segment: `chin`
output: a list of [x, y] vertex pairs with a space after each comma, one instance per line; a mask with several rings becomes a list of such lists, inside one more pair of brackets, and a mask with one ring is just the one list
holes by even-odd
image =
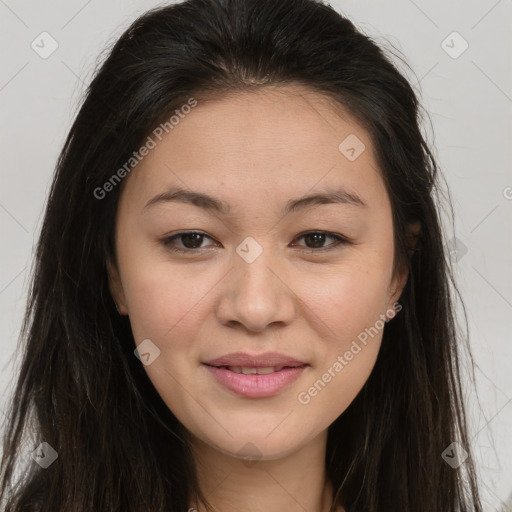
[[270, 441], [262, 436], [261, 440], [248, 437], [238, 439], [226, 446], [216, 446], [222, 453], [241, 460], [248, 463], [256, 463], [259, 461], [267, 461], [276, 460], [284, 458], [295, 451], [300, 448], [301, 444], [300, 440], [288, 439], [285, 445], [283, 438]]
[[276, 427], [280, 422], [276, 422], [273, 428], [255, 428], [255, 424], [245, 425], [230, 429], [232, 436], [223, 430], [212, 432], [197, 432], [193, 435], [212, 448], [228, 456], [254, 463], [265, 460], [275, 460], [283, 458], [298, 450], [317, 436], [321, 429], [317, 432], [301, 432], [298, 425], [288, 425], [286, 430], [279, 431]]

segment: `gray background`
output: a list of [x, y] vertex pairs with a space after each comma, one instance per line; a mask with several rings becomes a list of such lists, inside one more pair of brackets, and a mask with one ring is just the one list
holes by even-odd
[[[512, 490], [512, 346], [510, 334], [512, 326], [512, 284], [510, 264], [512, 252], [512, 197], [511, 144], [512, 80], [511, 46], [512, 0], [430, 1], [365, 1], [331, 1], [331, 5], [347, 16], [385, 48], [392, 44], [402, 52], [413, 71], [399, 64], [417, 89], [433, 123], [424, 126], [451, 191], [455, 211], [457, 244], [453, 253], [454, 268], [468, 315], [470, 339], [476, 365], [477, 396], [468, 385], [467, 392], [471, 422], [472, 444], [478, 463], [486, 510], [496, 511]], [[18, 334], [27, 294], [28, 278], [42, 213], [56, 159], [75, 114], [79, 100], [106, 45], [116, 39], [137, 15], [160, 4], [149, 0], [72, 0], [30, 1], [0, 0], [0, 38], [2, 62], [0, 70], [1, 152], [0, 227], [1, 231], [0, 310], [0, 415], [18, 370]], [[32, 42], [39, 52], [50, 51], [52, 40], [41, 32], [48, 32], [59, 47], [45, 59], [33, 50]]]

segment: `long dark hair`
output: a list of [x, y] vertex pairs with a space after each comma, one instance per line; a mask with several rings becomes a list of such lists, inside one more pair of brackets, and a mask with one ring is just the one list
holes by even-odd
[[[95, 74], [59, 157], [38, 244], [28, 304], [21, 334], [23, 358], [4, 437], [0, 494], [9, 512], [186, 511], [191, 495], [206, 501], [200, 492], [187, 432], [158, 395], [133, 351], [135, 344], [127, 318], [118, 315], [108, 288], [106, 260], [114, 257], [114, 223], [121, 186], [111, 186], [107, 194], [97, 192], [127, 162], [157, 126], [188, 101], [277, 84], [300, 84], [323, 94], [352, 113], [369, 132], [392, 205], [396, 266], [407, 265], [410, 274], [400, 300], [402, 311], [385, 326], [380, 354], [368, 381], [346, 411], [328, 429], [326, 469], [336, 492], [336, 501], [352, 512], [414, 511], [419, 512], [481, 511], [466, 427], [459, 366], [459, 347], [453, 312], [454, 290], [438, 207], [438, 167], [421, 129], [422, 111], [412, 87], [385, 51], [329, 6], [314, 0], [192, 0], [147, 11], [125, 31]], [[35, 447], [45, 441], [59, 456], [46, 470], [22, 454], [22, 446]], [[470, 454], [463, 464], [453, 469], [441, 456], [450, 443], [457, 442]], [[422, 227], [413, 252], [406, 240], [406, 225], [418, 221]]]

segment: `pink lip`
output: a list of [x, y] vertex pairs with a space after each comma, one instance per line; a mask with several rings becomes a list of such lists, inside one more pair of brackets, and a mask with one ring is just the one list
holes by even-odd
[[297, 367], [305, 364], [305, 363], [289, 356], [275, 352], [269, 352], [253, 356], [247, 353], [238, 352], [225, 355], [220, 357], [203, 363], [215, 367], [226, 366], [262, 367], [279, 366]]
[[296, 380], [305, 369], [307, 365], [285, 368], [269, 374], [253, 374], [247, 375], [234, 372], [224, 367], [217, 367], [206, 365], [205, 366], [220, 383], [235, 393], [242, 396], [254, 398], [259, 398], [268, 397], [276, 394], [295, 380]]
[[[286, 355], [274, 352], [251, 356], [250, 354], [238, 352], [230, 354], [205, 362], [205, 367], [212, 373], [216, 380], [230, 390], [239, 395], [254, 398], [261, 398], [271, 396], [276, 394], [297, 379], [308, 365], [308, 364]], [[240, 374], [227, 369], [233, 366], [254, 368], [263, 367], [275, 367], [284, 366], [281, 370], [266, 374]]]

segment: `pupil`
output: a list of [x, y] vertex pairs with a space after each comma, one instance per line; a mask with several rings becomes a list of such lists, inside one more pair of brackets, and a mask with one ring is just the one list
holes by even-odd
[[325, 238], [325, 234], [321, 233], [311, 233], [307, 235], [306, 234], [305, 239], [307, 244], [309, 247], [308, 240], [309, 238], [309, 240], [313, 239], [313, 245], [317, 244], [321, 247], [323, 244]]
[[[182, 236], [182, 241], [187, 248], [194, 248], [201, 245], [202, 237], [203, 235], [196, 233], [188, 233], [183, 235]], [[186, 241], [190, 238], [196, 239], [191, 243], [192, 247], [189, 247], [190, 243]], [[200, 242], [196, 245], [193, 245], [198, 242]]]

